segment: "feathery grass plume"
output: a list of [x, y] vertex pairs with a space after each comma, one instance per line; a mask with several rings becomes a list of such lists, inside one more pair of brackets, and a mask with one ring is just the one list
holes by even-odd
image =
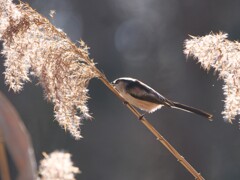
[[236, 116], [240, 114], [240, 43], [236, 41], [234, 42], [227, 40], [227, 34], [221, 32], [218, 34], [211, 34], [201, 37], [197, 37], [191, 36], [191, 39], [185, 40], [185, 48], [184, 52], [187, 56], [192, 55], [193, 57], [198, 59], [198, 61], [204, 69], [208, 71], [211, 67], [218, 72], [220, 78], [224, 80], [224, 84], [223, 89], [225, 97], [225, 105], [224, 110], [222, 113], [226, 121], [232, 123]]
[[43, 17], [27, 5], [23, 3], [17, 5], [13, 4], [11, 0], [0, 0], [0, 38], [3, 42], [3, 49], [2, 53], [6, 58], [5, 65], [6, 69], [4, 73], [5, 75], [5, 82], [13, 91], [18, 92], [23, 88], [24, 83], [30, 81], [29, 74], [37, 77], [44, 90], [46, 98], [54, 103], [54, 109], [55, 117], [59, 124], [67, 130], [77, 139], [81, 139], [80, 126], [82, 119], [90, 117], [86, 103], [88, 99], [87, 93], [88, 91], [87, 87], [90, 79], [98, 76], [98, 74], [95, 70], [95, 65], [92, 60], [88, 58], [88, 47], [81, 41], [79, 48], [71, 42], [65, 33], [53, 26], [47, 19]]
[[71, 160], [71, 155], [70, 153], [55, 151], [48, 155], [45, 153], [43, 153], [44, 157], [45, 158], [40, 161], [39, 171], [40, 177], [41, 180], [62, 180], [60, 179], [69, 180], [75, 180], [75, 174], [81, 173], [81, 172], [78, 167], [73, 166], [73, 164]]

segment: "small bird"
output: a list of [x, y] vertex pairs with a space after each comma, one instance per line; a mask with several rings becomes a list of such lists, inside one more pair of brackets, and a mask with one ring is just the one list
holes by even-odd
[[[211, 121], [213, 119], [213, 115], [206, 112], [202, 110], [195, 108], [176, 102], [170, 100], [166, 98], [155, 90], [150, 87], [139, 80], [128, 77], [122, 77], [113, 81], [112, 83], [115, 88], [128, 103], [148, 113], [151, 113], [159, 109], [163, 106], [179, 109], [188, 112], [192, 113], [205, 117]], [[143, 115], [139, 118], [141, 118], [145, 115]]]

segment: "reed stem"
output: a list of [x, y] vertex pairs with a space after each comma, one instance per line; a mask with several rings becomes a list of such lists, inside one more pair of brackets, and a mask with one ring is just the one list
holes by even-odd
[[[130, 110], [146, 127], [157, 139], [157, 140], [165, 146], [172, 154], [177, 160], [179, 162], [196, 178], [194, 179], [200, 180], [204, 180], [204, 179], [201, 174], [196, 171], [191, 165], [179, 152], [165, 139], [153, 126], [145, 117], [139, 118], [141, 115], [133, 106], [128, 103], [124, 103]], [[121, 101], [126, 102], [125, 100], [111, 84], [107, 79], [103, 73], [101, 73], [96, 67], [96, 70], [100, 76], [99, 79], [116, 95]]]

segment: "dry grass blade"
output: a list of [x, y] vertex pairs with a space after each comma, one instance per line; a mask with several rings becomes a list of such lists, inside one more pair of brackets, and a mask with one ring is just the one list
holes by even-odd
[[10, 180], [10, 176], [8, 164], [7, 157], [5, 150], [4, 142], [3, 138], [1, 134], [1, 131], [0, 134], [0, 173], [1, 171], [0, 175], [1, 179], [8, 180]]
[[18, 114], [15, 109], [11, 104], [4, 96], [1, 92], [0, 94], [0, 129], [2, 133], [3, 138], [11, 155], [12, 159], [13, 159], [18, 170], [19, 176], [18, 180], [35, 179], [36, 177], [36, 163], [32, 146], [28, 133]]

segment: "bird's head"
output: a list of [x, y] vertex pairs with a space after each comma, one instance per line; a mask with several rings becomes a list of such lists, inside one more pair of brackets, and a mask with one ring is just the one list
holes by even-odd
[[124, 92], [125, 91], [127, 86], [131, 83], [137, 80], [135, 80], [135, 79], [127, 77], [123, 77], [119, 78], [113, 81], [112, 83], [115, 88], [120, 92]]

